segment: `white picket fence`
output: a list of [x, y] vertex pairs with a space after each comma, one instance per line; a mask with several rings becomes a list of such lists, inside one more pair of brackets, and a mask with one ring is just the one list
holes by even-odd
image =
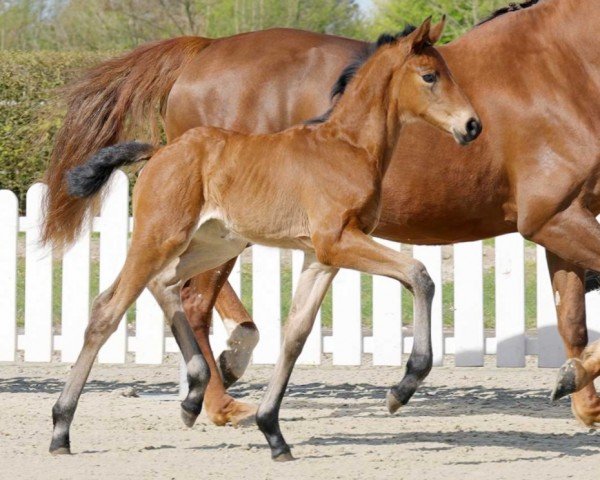
[[[413, 255], [425, 264], [437, 287], [433, 309], [432, 330], [435, 365], [441, 365], [445, 354], [454, 354], [457, 366], [480, 366], [485, 354], [496, 354], [498, 367], [519, 367], [525, 365], [525, 355], [538, 355], [540, 367], [556, 367], [564, 361], [563, 347], [557, 331], [554, 304], [543, 249], [537, 246], [537, 333], [527, 336], [525, 326], [524, 241], [517, 233], [495, 239], [495, 260], [496, 328], [494, 337], [485, 336], [483, 320], [483, 286], [482, 241], [454, 245], [454, 335], [444, 332], [442, 320], [442, 255], [440, 247], [418, 246], [413, 248]], [[39, 246], [39, 230], [44, 184], [34, 184], [27, 193], [26, 217], [19, 217], [17, 199], [11, 191], [0, 190], [0, 361], [16, 361], [18, 349], [24, 351], [25, 362], [50, 362], [54, 352], [60, 352], [60, 361], [73, 362], [81, 348], [84, 330], [89, 318], [91, 232], [87, 231], [62, 259], [62, 301], [60, 335], [54, 331], [52, 315], [52, 257], [48, 250]], [[363, 360], [363, 353], [372, 353], [373, 365], [401, 365], [403, 355], [412, 349], [412, 338], [404, 335], [401, 323], [401, 290], [397, 282], [375, 276], [373, 283], [373, 320], [371, 336], [363, 336], [360, 299], [361, 293], [360, 274], [342, 270], [335, 279], [332, 289], [332, 335], [323, 336], [321, 322], [317, 321], [300, 359], [302, 364], [319, 364], [324, 353], [332, 353], [332, 362], [338, 365], [359, 365]], [[254, 363], [273, 364], [279, 355], [282, 331], [280, 313], [280, 250], [255, 245], [252, 250], [253, 316], [262, 336], [253, 356]], [[161, 310], [146, 290], [136, 303], [135, 336], [129, 336], [125, 321], [100, 351], [99, 362], [124, 363], [128, 352], [134, 354], [136, 364], [157, 364], [163, 361], [164, 353], [178, 351], [173, 337], [165, 336]], [[111, 179], [110, 192], [103, 204], [101, 215], [93, 220], [92, 231], [99, 233], [99, 281], [101, 291], [112, 282], [124, 261], [132, 222], [128, 215], [128, 182], [125, 173], [117, 172]], [[19, 232], [25, 232], [25, 305], [23, 334], [17, 327], [17, 254]], [[588, 324], [593, 339], [600, 331], [600, 295], [596, 293], [587, 296]], [[212, 341], [217, 355], [225, 345], [226, 331], [217, 317], [214, 324]], [[292, 276], [295, 287], [302, 264], [302, 252], [292, 254]], [[239, 260], [229, 279], [238, 294], [242, 285]], [[392, 248], [401, 248], [397, 243], [381, 241]]]

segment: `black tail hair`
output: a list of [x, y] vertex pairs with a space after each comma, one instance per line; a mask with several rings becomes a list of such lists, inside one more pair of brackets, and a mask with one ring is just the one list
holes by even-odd
[[88, 197], [98, 193], [103, 186], [109, 179], [114, 170], [122, 166], [142, 161], [148, 160], [155, 151], [155, 147], [150, 144], [138, 142], [127, 142], [118, 144], [101, 149], [87, 160], [84, 164], [78, 166], [68, 171], [67, 176], [67, 183], [69, 195], [76, 197]]
[[587, 270], [585, 277], [585, 289], [586, 293], [595, 291], [600, 289], [600, 273], [591, 270]]

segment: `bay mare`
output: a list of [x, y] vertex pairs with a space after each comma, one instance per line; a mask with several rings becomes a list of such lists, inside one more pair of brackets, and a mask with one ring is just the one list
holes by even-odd
[[407, 402], [432, 367], [430, 322], [434, 285], [420, 262], [375, 242], [370, 235], [379, 220], [382, 181], [402, 126], [420, 119], [452, 135], [460, 145], [473, 141], [482, 130], [475, 111], [454, 80], [433, 45], [441, 37], [444, 21], [431, 27], [429, 18], [411, 34], [379, 49], [360, 69], [328, 119], [316, 125], [300, 125], [275, 134], [249, 135], [213, 127], [195, 127], [155, 153], [154, 146], [133, 141], [104, 148], [68, 174], [69, 194], [91, 202], [116, 167], [149, 159], [134, 188], [134, 226], [131, 243], [123, 268], [114, 283], [96, 297], [80, 354], [53, 409], [54, 432], [50, 449], [51, 453], [70, 453], [69, 429], [80, 396], [98, 351], [147, 285], [163, 311], [186, 362], [190, 389], [182, 405], [182, 419], [191, 428], [199, 415], [210, 372], [183, 311], [181, 289], [187, 280], [238, 256], [250, 242], [305, 251], [304, 266], [290, 312], [280, 358], [256, 418], [276, 460], [293, 459], [279, 428], [279, 410], [294, 364], [301, 351], [329, 285], [340, 267], [394, 278], [410, 289], [415, 298], [415, 343], [403, 380], [389, 391], [386, 404], [392, 413]]
[[[583, 277], [586, 270], [600, 270], [600, 232], [594, 217], [598, 212], [598, 134], [600, 42], [596, 33], [600, 11], [593, 0], [543, 0], [527, 8], [501, 14], [440, 49], [458, 81], [472, 101], [486, 127], [478, 142], [460, 149], [436, 130], [420, 123], [405, 127], [383, 183], [382, 216], [374, 235], [412, 244], [445, 244], [480, 239], [517, 231], [548, 249], [548, 262], [557, 305], [559, 329], [570, 362], [556, 395], [583, 388], [571, 398], [575, 416], [587, 425], [600, 420], [600, 401], [590, 380], [600, 372], [594, 349], [583, 353], [587, 343]], [[331, 106], [329, 92], [346, 66], [374, 49], [364, 42], [295, 30], [275, 29], [213, 40], [196, 37], [184, 37], [145, 45], [128, 54], [95, 67], [68, 91], [69, 111], [58, 136], [47, 178], [50, 190], [46, 237], [72, 239], [82, 221], [84, 203], [67, 195], [65, 179], [67, 170], [84, 162], [95, 150], [133, 136], [131, 129], [153, 123], [160, 104], [169, 141], [198, 125], [212, 125], [252, 134], [276, 131], [325, 113]], [[242, 375], [258, 337], [255, 326], [226, 280], [234, 262], [195, 278], [191, 288], [185, 291], [186, 313], [213, 374], [205, 395], [206, 412], [216, 424], [235, 423], [253, 411], [248, 406], [231, 398], [224, 389]], [[230, 346], [215, 362], [207, 338], [214, 302], [230, 333]]]

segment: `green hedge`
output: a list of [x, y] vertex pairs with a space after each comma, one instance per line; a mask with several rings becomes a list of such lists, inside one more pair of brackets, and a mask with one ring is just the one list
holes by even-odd
[[68, 82], [82, 69], [100, 61], [110, 55], [106, 53], [72, 52], [20, 52], [0, 51], [0, 189], [12, 189], [19, 197], [22, 210], [26, 192], [30, 185], [41, 177], [46, 167], [53, 143], [54, 136], [60, 124], [64, 109], [62, 105], [60, 88]]

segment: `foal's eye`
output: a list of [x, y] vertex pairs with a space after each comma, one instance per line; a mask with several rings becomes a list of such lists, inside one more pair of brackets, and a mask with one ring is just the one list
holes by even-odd
[[435, 73], [427, 73], [429, 74], [422, 75], [422, 79], [427, 83], [433, 83], [436, 81], [437, 77]]

